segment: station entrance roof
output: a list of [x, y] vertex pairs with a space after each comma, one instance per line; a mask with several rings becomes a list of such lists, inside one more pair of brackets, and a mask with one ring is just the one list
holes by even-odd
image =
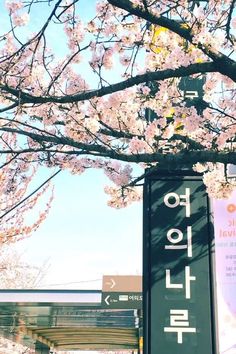
[[19, 290], [2, 290], [0, 293], [0, 333], [5, 337], [29, 347], [34, 348], [37, 341], [57, 350], [77, 350], [128, 349], [133, 350], [139, 348], [139, 330], [141, 323], [141, 311], [136, 309], [108, 309], [102, 307], [101, 298], [101, 291], [76, 290], [72, 291]]

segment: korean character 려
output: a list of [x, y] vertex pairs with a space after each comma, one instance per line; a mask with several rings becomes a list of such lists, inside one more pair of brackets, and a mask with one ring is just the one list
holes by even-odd
[[177, 336], [177, 343], [182, 345], [183, 341], [183, 333], [196, 333], [196, 328], [194, 327], [189, 327], [188, 312], [188, 310], [176, 309], [171, 309], [170, 312], [170, 327], [164, 327], [164, 332], [176, 332]]
[[178, 206], [178, 205], [187, 207], [186, 208], [186, 217], [190, 217], [191, 212], [190, 205], [190, 188], [185, 188], [185, 194], [180, 195], [174, 192], [167, 193], [164, 197], [164, 202], [166, 206], [170, 208], [174, 208]]
[[[191, 275], [190, 272], [190, 268], [191, 267], [187, 266], [185, 268], [185, 297], [186, 299], [190, 299], [191, 297], [191, 289], [190, 282], [196, 280], [196, 277]], [[171, 283], [171, 276], [170, 269], [166, 269], [166, 288], [179, 289], [183, 289], [184, 287], [184, 285], [180, 283]]]
[[178, 244], [183, 240], [184, 236], [184, 235], [182, 231], [176, 228], [171, 228], [173, 229], [168, 230], [167, 234], [167, 238], [170, 244], [166, 245], [165, 244], [165, 249], [170, 250], [178, 250], [187, 249], [187, 255], [188, 257], [192, 257], [192, 228], [191, 226], [187, 226], [187, 243], [185, 244]]

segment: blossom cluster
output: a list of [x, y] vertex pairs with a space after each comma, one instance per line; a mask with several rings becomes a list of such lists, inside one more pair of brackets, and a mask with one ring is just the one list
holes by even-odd
[[17, 27], [22, 26], [24, 26], [28, 24], [30, 18], [28, 13], [26, 11], [22, 11], [22, 10], [24, 6], [23, 2], [19, 0], [9, 0], [7, 1], [6, 2], [6, 7], [12, 19], [13, 25]]

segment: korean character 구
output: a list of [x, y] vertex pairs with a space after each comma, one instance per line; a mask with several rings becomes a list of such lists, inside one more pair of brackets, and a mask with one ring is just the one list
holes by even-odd
[[[186, 299], [190, 299], [191, 297], [191, 291], [190, 282], [196, 280], [196, 277], [191, 275], [190, 272], [190, 268], [191, 267], [187, 266], [185, 267], [185, 297]], [[180, 289], [184, 289], [184, 285], [180, 283], [171, 283], [171, 278], [170, 269], [166, 269], [166, 288]]]
[[196, 328], [194, 327], [189, 327], [188, 314], [188, 310], [176, 309], [171, 309], [170, 312], [170, 327], [164, 327], [164, 332], [176, 332], [177, 334], [177, 343], [182, 345], [183, 341], [183, 333], [196, 333]]
[[193, 99], [199, 98], [199, 94], [197, 90], [188, 90], [184, 92], [184, 98]]
[[191, 212], [190, 205], [190, 188], [185, 188], [185, 193], [187, 194], [179, 195], [174, 192], [167, 193], [164, 197], [164, 202], [166, 206], [170, 208], [174, 208], [178, 206], [178, 205], [187, 207], [186, 208], [186, 217], [190, 217]]
[[188, 257], [192, 257], [192, 230], [191, 226], [187, 226], [187, 243], [185, 244], [178, 244], [183, 240], [184, 236], [184, 235], [182, 231], [176, 228], [174, 228], [170, 229], [167, 233], [167, 238], [170, 243], [171, 244], [165, 245], [165, 249], [170, 250], [178, 250], [187, 249], [187, 255]]

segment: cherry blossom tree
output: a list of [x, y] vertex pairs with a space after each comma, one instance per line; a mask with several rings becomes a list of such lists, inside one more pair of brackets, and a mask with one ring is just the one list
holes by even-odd
[[0, 337], [0, 354], [35, 354], [35, 351], [20, 344], [14, 342], [8, 339]]
[[22, 260], [22, 255], [18, 252], [12, 249], [11, 245], [2, 245], [0, 251], [0, 289], [33, 289], [40, 285], [47, 271], [48, 265], [44, 264], [39, 267], [37, 266], [30, 265]]
[[[46, 264], [40, 267], [36, 267], [29, 264], [23, 261], [21, 254], [12, 249], [12, 245], [1, 245], [0, 252], [0, 289], [31, 289], [36, 287], [40, 285], [46, 271]], [[36, 351], [23, 345], [22, 345], [20, 340], [22, 335], [17, 323], [16, 327], [9, 328], [8, 332], [6, 330], [4, 338], [1, 331], [0, 340], [0, 354], [32, 354]], [[15, 340], [11, 340], [11, 336], [13, 336]], [[24, 329], [24, 324], [21, 328]], [[8, 337], [6, 337], [7, 333], [8, 333]]]
[[[235, 180], [226, 175], [228, 164], [236, 164], [235, 140], [236, 126], [236, 93], [235, 30], [236, 26], [235, 9], [235, 0], [210, 0], [206, 1], [174, 0], [112, 0], [94, 1], [76, 0], [7, 0], [4, 25], [0, 38], [0, 81], [1, 103], [0, 108], [1, 158], [8, 162], [2, 166], [3, 175], [8, 175], [12, 165], [20, 165], [19, 179], [33, 167], [45, 166], [54, 169], [66, 169], [75, 174], [81, 174], [89, 168], [102, 169], [114, 184], [104, 190], [110, 197], [110, 206], [121, 207], [140, 199], [140, 191], [135, 187], [150, 170], [191, 168], [204, 173], [203, 178], [210, 196], [226, 198], [235, 186]], [[197, 96], [194, 88], [185, 90], [184, 85], [187, 81], [191, 83], [202, 82], [203, 95]]]
[[[52, 199], [52, 188], [45, 206], [45, 202], [42, 208], [35, 213], [31, 221], [26, 220], [30, 212], [36, 210], [36, 205], [40, 201], [40, 197], [47, 191], [49, 191], [50, 187], [49, 183], [53, 175], [32, 191], [30, 192], [31, 183], [36, 174], [37, 169], [25, 163], [23, 159], [18, 160], [8, 155], [3, 155], [1, 158], [0, 181], [1, 181], [0, 188], [0, 246], [12, 244], [18, 241], [30, 236], [32, 232], [36, 230], [45, 218], [50, 208]], [[5, 133], [1, 135], [1, 141], [4, 146], [14, 146], [14, 136]], [[0, 258], [1, 256], [2, 248], [0, 251]], [[1, 276], [3, 276], [3, 272], [1, 270]]]

